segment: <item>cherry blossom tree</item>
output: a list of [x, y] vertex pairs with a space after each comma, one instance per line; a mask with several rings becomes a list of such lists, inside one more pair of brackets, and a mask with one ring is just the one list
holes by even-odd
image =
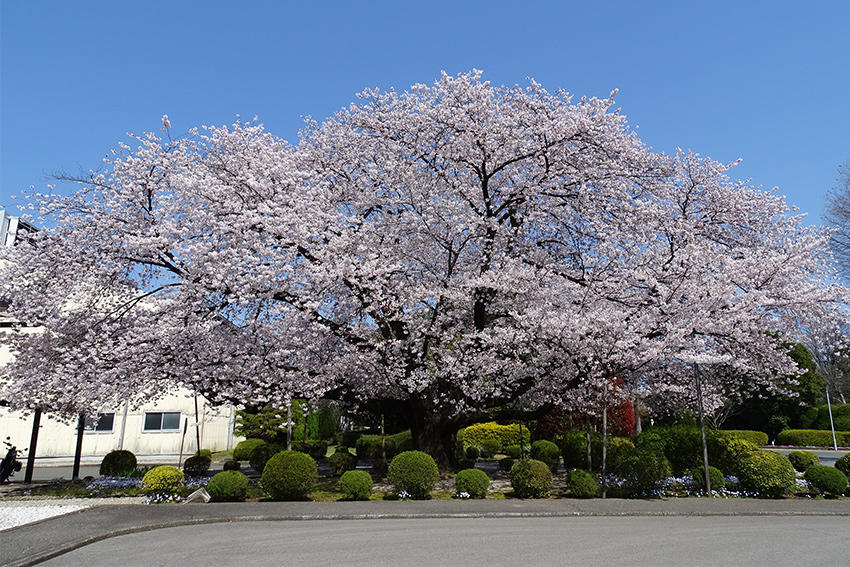
[[[333, 398], [391, 407], [407, 416], [417, 445], [446, 465], [452, 460], [453, 435], [460, 426], [519, 399], [570, 408], [589, 403], [616, 374], [630, 387], [667, 388], [691, 379], [681, 369], [700, 359], [730, 365], [761, 386], [793, 368], [774, 335], [817, 305], [826, 308], [844, 292], [831, 281], [825, 233], [804, 226], [781, 198], [728, 179], [728, 166], [683, 152], [670, 156], [654, 152], [639, 140], [609, 98], [572, 100], [564, 91], [549, 92], [533, 80], [525, 87], [493, 87], [474, 71], [401, 92], [370, 90], [323, 123], [308, 122], [296, 145], [281, 141], [253, 122], [195, 130], [180, 140], [147, 134], [120, 148], [73, 196], [34, 195], [29, 201], [48, 225], [29, 245], [6, 253], [18, 269], [4, 278], [3, 291], [17, 317], [42, 323], [47, 333], [15, 339], [17, 362], [5, 370], [13, 385], [2, 394], [22, 405], [38, 390], [86, 405], [116, 395], [151, 396], [173, 381], [198, 389], [214, 401], [277, 403], [296, 397]], [[73, 385], [72, 392], [55, 393], [57, 384]]]

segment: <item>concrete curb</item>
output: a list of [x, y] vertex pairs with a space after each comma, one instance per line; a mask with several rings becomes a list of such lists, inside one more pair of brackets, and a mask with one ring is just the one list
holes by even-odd
[[6, 530], [2, 534], [3, 544], [0, 548], [0, 564], [18, 567], [34, 565], [92, 543], [113, 537], [171, 527], [232, 522], [269, 521], [312, 521], [396, 519], [580, 517], [617, 516], [622, 517], [653, 516], [850, 516], [850, 500], [801, 501], [797, 500], [713, 499], [689, 498], [664, 500], [579, 500], [559, 499], [543, 500], [386, 502], [382, 501], [358, 502], [286, 502], [144, 506], [139, 504], [98, 506]]

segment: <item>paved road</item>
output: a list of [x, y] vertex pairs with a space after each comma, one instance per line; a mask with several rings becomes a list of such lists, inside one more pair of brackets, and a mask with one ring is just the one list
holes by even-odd
[[118, 564], [132, 566], [179, 565], [183, 566], [236, 565], [309, 565], [363, 567], [386, 565], [462, 565], [466, 567], [512, 565], [593, 565], [712, 566], [844, 565], [847, 559], [847, 517], [584, 517], [580, 518], [464, 518], [386, 520], [316, 520], [281, 522], [251, 522], [178, 527], [120, 536], [91, 544], [44, 563], [49, 566], [106, 566]]
[[[849, 453], [846, 451], [838, 451], [822, 449], [801, 449], [815, 453], [820, 458], [820, 464], [830, 466], [834, 466], [837, 459]], [[787, 456], [790, 451], [795, 449], [788, 449], [768, 448], [771, 450], [783, 454]]]

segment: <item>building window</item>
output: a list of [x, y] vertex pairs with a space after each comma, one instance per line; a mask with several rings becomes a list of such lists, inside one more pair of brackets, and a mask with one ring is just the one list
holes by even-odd
[[180, 431], [180, 412], [145, 412], [144, 418], [144, 424], [143, 431]]
[[84, 428], [86, 431], [99, 432], [113, 432], [115, 413], [99, 413], [97, 418], [86, 418]]

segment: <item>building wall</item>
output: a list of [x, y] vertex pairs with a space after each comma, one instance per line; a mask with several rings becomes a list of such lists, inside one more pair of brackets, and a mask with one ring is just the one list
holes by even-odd
[[[112, 431], [85, 430], [83, 439], [82, 454], [86, 456], [102, 456], [112, 450], [123, 448], [139, 455], [178, 454], [183, 443], [183, 454], [191, 454], [197, 450], [195, 427], [194, 399], [189, 392], [184, 392], [135, 409], [128, 408], [125, 422], [124, 407], [104, 409], [104, 413], [115, 412]], [[240, 439], [233, 436], [233, 410], [232, 406], [213, 408], [199, 396], [199, 413], [201, 420], [201, 448], [219, 451], [231, 449]], [[76, 423], [67, 424], [51, 418], [48, 414], [43, 414], [41, 418], [36, 457], [73, 456], [76, 448]], [[10, 441], [19, 448], [28, 448], [34, 416], [0, 407], [0, 438], [11, 437]], [[180, 412], [179, 431], [144, 431], [145, 412]], [[184, 436], [184, 426], [188, 420], [188, 427]], [[123, 426], [123, 444], [121, 437]]]

